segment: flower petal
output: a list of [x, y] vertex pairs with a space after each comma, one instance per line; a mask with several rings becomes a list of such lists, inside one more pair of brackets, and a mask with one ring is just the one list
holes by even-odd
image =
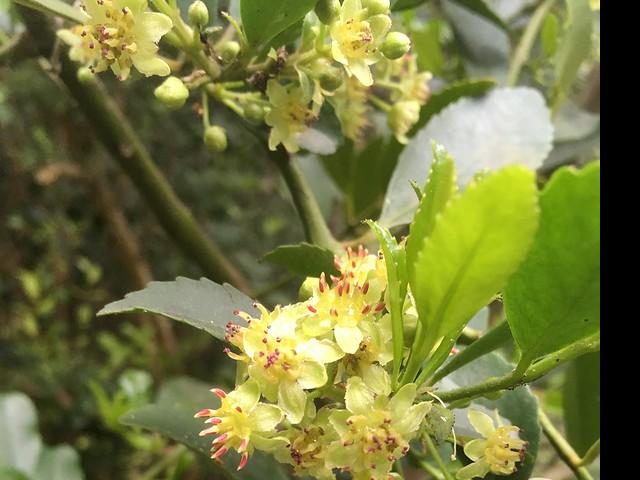
[[364, 383], [372, 389], [377, 395], [388, 396], [391, 390], [391, 382], [388, 374], [384, 368], [376, 364], [372, 364], [361, 368], [361, 372]]
[[149, 57], [145, 55], [139, 55], [137, 54], [132, 56], [133, 63], [137, 70], [144, 74], [146, 76], [158, 75], [159, 76], [168, 76], [171, 72], [169, 65], [158, 57]]
[[363, 339], [363, 335], [358, 327], [344, 326], [336, 326], [334, 330], [335, 338], [337, 343], [344, 352], [350, 354], [354, 354], [358, 349]]
[[300, 385], [294, 381], [282, 381], [278, 387], [278, 405], [284, 412], [288, 419], [292, 424], [296, 424], [300, 422], [304, 415], [306, 403], [306, 394]]
[[374, 400], [374, 393], [364, 382], [360, 377], [350, 377], [347, 383], [345, 397], [345, 405], [350, 412], [358, 414], [366, 414], [372, 407]]
[[300, 344], [296, 348], [296, 352], [304, 358], [308, 358], [322, 364], [331, 363], [338, 360], [344, 356], [344, 353], [336, 343], [328, 339], [318, 340], [314, 338]]
[[351, 59], [348, 66], [349, 71], [365, 86], [370, 87], [373, 83], [373, 78], [370, 69], [365, 60], [361, 59]]
[[318, 388], [325, 385], [327, 383], [328, 379], [327, 373], [324, 365], [313, 361], [307, 361], [303, 363], [298, 381], [300, 385], [303, 389], [307, 389]]
[[387, 15], [382, 14], [378, 14], [371, 17], [367, 19], [372, 33], [376, 41], [380, 40], [389, 30], [392, 24], [391, 18]]
[[482, 435], [483, 437], [488, 438], [495, 430], [494, 423], [490, 416], [478, 410], [469, 410], [468, 415], [469, 421], [476, 431]]
[[348, 429], [347, 423], [348, 419], [352, 414], [346, 410], [334, 410], [329, 416], [329, 421], [340, 437], [347, 433]]
[[338, 62], [344, 65], [348, 65], [349, 61], [345, 54], [343, 52], [340, 46], [340, 43], [334, 40], [332, 43], [331, 47], [332, 57]]
[[267, 452], [272, 452], [277, 449], [285, 447], [290, 441], [286, 438], [281, 436], [269, 438], [259, 435], [253, 434], [251, 437], [251, 443], [258, 449]]
[[251, 379], [246, 382], [234, 390], [230, 395], [239, 405], [245, 412], [250, 412], [256, 405], [260, 397], [261, 392], [258, 384], [255, 380]]
[[403, 416], [397, 421], [393, 423], [397, 431], [402, 434], [405, 438], [409, 438], [419, 427], [426, 415], [430, 411], [432, 404], [429, 402], [422, 402], [412, 406], [407, 410], [403, 412]]
[[412, 405], [415, 399], [416, 395], [417, 387], [415, 383], [408, 383], [398, 390], [389, 403], [389, 408], [393, 413], [397, 412], [401, 415], [405, 411]]
[[356, 18], [362, 9], [362, 4], [361, 0], [344, 0], [343, 5], [342, 3], [340, 18], [344, 21], [351, 19]]
[[459, 470], [456, 474], [456, 480], [468, 480], [477, 477], [484, 478], [489, 471], [489, 466], [487, 462], [483, 459], [481, 460], [470, 464]]
[[253, 430], [257, 432], [267, 432], [271, 433], [275, 428], [283, 419], [283, 412], [278, 406], [260, 403], [251, 411], [250, 415]]
[[140, 15], [139, 20], [135, 27], [140, 39], [148, 39], [154, 43], [158, 42], [162, 36], [171, 30], [173, 26], [171, 19], [167, 15], [157, 12], [145, 12]]
[[481, 457], [485, 456], [485, 450], [488, 442], [484, 439], [475, 439], [468, 442], [464, 445], [464, 452], [467, 457], [476, 462]]

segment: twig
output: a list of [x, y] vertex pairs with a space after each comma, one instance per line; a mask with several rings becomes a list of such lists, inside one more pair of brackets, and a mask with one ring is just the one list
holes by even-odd
[[424, 435], [424, 439], [427, 447], [429, 451], [435, 460], [439, 467], [442, 473], [445, 480], [454, 480], [439, 453], [433, 442], [433, 441], [429, 435]]
[[539, 418], [542, 429], [549, 441], [560, 457], [574, 473], [579, 480], [594, 480], [585, 467], [579, 466], [581, 460], [575, 451], [563, 436], [555, 427], [542, 409], [538, 409]]

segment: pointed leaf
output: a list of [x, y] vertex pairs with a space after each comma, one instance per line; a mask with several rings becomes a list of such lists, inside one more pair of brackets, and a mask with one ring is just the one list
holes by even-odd
[[250, 44], [255, 45], [266, 43], [280, 33], [300, 20], [313, 8], [318, 0], [241, 0], [240, 5], [243, 28]]
[[415, 279], [411, 285], [420, 319], [429, 338], [424, 348], [428, 352], [439, 337], [458, 333], [479, 309], [488, 304], [491, 299], [505, 284], [509, 276], [513, 274], [527, 253], [536, 231], [538, 219], [537, 192], [534, 173], [524, 167], [511, 166], [483, 177], [480, 181], [471, 183], [461, 195], [451, 201], [437, 220], [432, 233], [425, 241], [417, 257], [415, 268]]
[[224, 339], [224, 331], [226, 323], [230, 321], [243, 325], [243, 321], [232, 313], [237, 309], [253, 315], [258, 315], [257, 311], [253, 306], [253, 301], [241, 292], [228, 284], [220, 285], [205, 278], [198, 281], [182, 277], [178, 277], [174, 282], [152, 282], [144, 289], [127, 294], [124, 299], [108, 304], [98, 312], [98, 316], [139, 311], [149, 312], [159, 314], [204, 330], [220, 340]]

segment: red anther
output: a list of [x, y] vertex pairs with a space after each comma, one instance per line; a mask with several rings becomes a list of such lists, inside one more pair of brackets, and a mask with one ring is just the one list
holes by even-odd
[[217, 459], [221, 457], [227, 453], [228, 449], [226, 447], [222, 447], [216, 451], [212, 454], [211, 458], [216, 459]]
[[206, 408], [197, 412], [194, 416], [194, 418], [197, 418], [208, 417], [211, 415], [212, 411], [213, 410], [207, 409]]
[[333, 284], [335, 284], [341, 280], [341, 278], [333, 275], [330, 276], [330, 277], [332, 281]]
[[308, 305], [307, 307], [309, 311], [313, 313], [317, 313], [317, 309], [313, 306], [312, 305]]
[[370, 284], [369, 283], [367, 280], [362, 287], [362, 293], [366, 295], [369, 289]]
[[239, 471], [243, 469], [246, 466], [248, 458], [248, 454], [246, 453], [244, 453], [241, 457], [241, 459], [237, 468], [237, 471]]
[[217, 388], [214, 388], [210, 390], [210, 391], [220, 398], [222, 399], [226, 397], [226, 393], [221, 389]]
[[458, 348], [454, 346], [451, 350], [450, 355], [453, 355], [459, 353], [459, 349]]
[[379, 312], [385, 308], [385, 304], [382, 302], [378, 304], [375, 309], [376, 312]]
[[352, 268], [356, 268], [356, 264], [357, 265], [355, 260], [352, 260], [351, 264]]
[[227, 353], [226, 354], [230, 353], [230, 348], [226, 347], [223, 349], [223, 353]]
[[348, 281], [346, 284], [346, 287], [345, 291], [347, 295], [349, 294], [350, 290], [350, 284]]
[[[239, 315], [240, 312], [239, 309], [234, 309], [233, 311], [233, 315], [237, 315], [235, 316]], [[231, 323], [230, 321], [229, 323]]]
[[336, 308], [331, 308], [330, 310], [330, 314], [336, 317], [338, 317], [338, 313]]
[[215, 438], [212, 442], [212, 444], [224, 443], [227, 439], [228, 437], [228, 433], [223, 433], [223, 434]]
[[258, 307], [258, 303], [257, 302], [253, 302], [252, 305], [253, 308], [257, 308]]
[[372, 305], [368, 304], [362, 309], [361, 314], [363, 314], [364, 315], [370, 312], [372, 307], [370, 306]]
[[368, 253], [367, 249], [364, 248], [363, 245], [359, 245], [358, 253], [360, 257], [365, 257]]
[[235, 409], [237, 411], [240, 413], [242, 413], [242, 408], [240, 406], [236, 406]]
[[221, 419], [217, 417], [212, 417], [204, 421], [208, 424], [219, 425], [221, 422], [222, 424], [222, 419]]
[[340, 296], [342, 296], [343, 292], [343, 285], [344, 284], [340, 283], [337, 288], [338, 294]]
[[341, 269], [341, 263], [337, 257], [335, 257], [334, 260], [334, 265], [339, 272]]
[[348, 258], [352, 258], [351, 257], [353, 253], [353, 249], [349, 246], [347, 249]]

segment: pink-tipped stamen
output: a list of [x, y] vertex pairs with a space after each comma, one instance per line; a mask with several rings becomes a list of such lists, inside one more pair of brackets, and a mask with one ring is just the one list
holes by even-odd
[[248, 440], [245, 438], [243, 438], [240, 443], [237, 450], [239, 454], [245, 452], [248, 446]]
[[221, 389], [217, 388], [214, 388], [210, 390], [210, 391], [220, 398], [223, 399], [226, 397], [226, 393]]
[[385, 304], [384, 303], [380, 303], [376, 306], [375, 311], [378, 312], [379, 312], [385, 308]]
[[218, 425], [222, 423], [222, 419], [218, 417], [212, 417], [204, 421], [208, 424]]
[[223, 433], [223, 434], [215, 438], [212, 442], [212, 444], [224, 443], [228, 438], [228, 433]]
[[364, 315], [370, 312], [372, 307], [370, 306], [372, 305], [368, 304], [362, 309], [361, 314], [363, 314]]
[[316, 312], [317, 314], [317, 309], [311, 305], [308, 305], [307, 308], [310, 312], [315, 314]]
[[220, 458], [221, 457], [227, 453], [228, 449], [229, 448], [223, 447], [222, 447], [216, 451], [212, 454], [211, 458], [216, 459]]
[[199, 436], [204, 436], [216, 433], [218, 433], [218, 427], [214, 425], [215, 426], [210, 427], [199, 432]]
[[203, 409], [199, 411], [194, 415], [194, 418], [198, 418], [209, 417], [213, 414], [213, 410], [209, 409]]
[[237, 468], [237, 471], [239, 471], [243, 469], [246, 466], [248, 458], [248, 454], [246, 453], [244, 453], [241, 457], [241, 459]]

